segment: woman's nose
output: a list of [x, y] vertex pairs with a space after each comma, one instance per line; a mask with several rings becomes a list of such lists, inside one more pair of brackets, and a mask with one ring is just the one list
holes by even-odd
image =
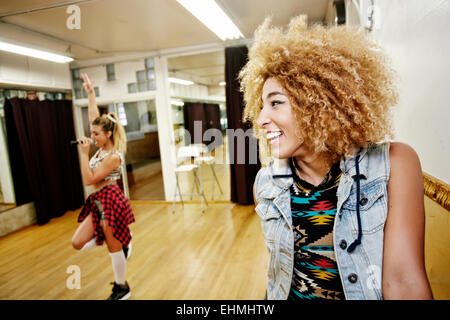
[[270, 118], [268, 116], [266, 111], [265, 113], [265, 108], [262, 108], [260, 113], [257, 119], [257, 123], [260, 127], [264, 127], [266, 125], [270, 122]]

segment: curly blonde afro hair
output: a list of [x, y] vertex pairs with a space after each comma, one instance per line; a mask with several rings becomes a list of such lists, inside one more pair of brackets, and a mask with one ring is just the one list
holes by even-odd
[[[286, 31], [271, 25], [271, 18], [267, 18], [255, 31], [254, 42], [249, 50], [249, 61], [241, 71], [239, 76], [246, 106], [244, 110], [243, 120], [252, 122], [253, 128], [258, 129], [257, 121], [262, 105], [262, 89], [265, 81], [271, 77], [276, 79], [288, 94], [297, 126], [296, 134], [312, 152], [326, 154], [336, 160], [344, 156], [349, 156], [357, 149], [391, 138], [392, 132], [390, 108], [397, 103], [397, 93], [394, 85], [395, 73], [389, 66], [389, 61], [376, 44], [369, 39], [364, 30], [346, 26], [326, 27], [318, 25], [307, 28], [306, 16], [302, 15], [292, 19]], [[261, 130], [255, 130], [257, 138], [267, 141]]]

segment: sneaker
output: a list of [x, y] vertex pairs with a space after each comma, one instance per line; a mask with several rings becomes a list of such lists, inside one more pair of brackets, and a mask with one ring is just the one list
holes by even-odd
[[124, 285], [120, 285], [114, 282], [110, 283], [113, 284], [112, 294], [109, 296], [107, 300], [126, 300], [130, 298], [131, 294], [129, 286], [127, 282], [126, 281]]

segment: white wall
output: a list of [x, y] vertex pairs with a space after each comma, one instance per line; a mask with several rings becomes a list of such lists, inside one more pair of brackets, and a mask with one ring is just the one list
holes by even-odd
[[0, 51], [0, 86], [3, 85], [21, 88], [41, 88], [71, 90], [71, 83], [70, 72], [68, 64], [60, 64], [19, 55]]
[[[141, 59], [133, 61], [123, 61], [115, 63], [114, 62], [116, 79], [112, 81], [107, 80], [105, 65], [101, 65], [81, 68], [81, 72], [87, 73], [90, 79], [94, 81], [94, 85], [99, 87], [100, 94], [99, 101], [128, 100], [141, 94], [128, 94], [128, 83], [136, 83], [136, 72], [145, 70], [144, 59]], [[178, 84], [170, 83], [169, 86], [169, 92], [171, 97], [191, 99], [209, 99], [209, 91], [207, 86], [203, 85], [195, 84], [187, 86]], [[87, 99], [77, 99], [75, 104], [87, 104]]]
[[393, 68], [397, 71], [399, 78], [399, 102], [394, 111], [395, 140], [405, 142], [412, 146], [420, 157], [423, 171], [447, 183], [450, 183], [450, 132], [448, 128], [450, 121], [450, 112], [449, 101], [447, 97], [450, 65], [450, 38], [448, 32], [450, 28], [450, 0], [374, 0], [372, 8], [370, 0], [346, 0], [347, 24], [359, 24], [366, 27], [366, 19], [373, 8], [373, 28], [370, 34], [381, 46], [391, 59]]
[[[126, 61], [114, 64], [115, 74], [115, 80], [109, 81], [107, 79], [106, 69], [105, 65], [101, 65], [83, 68], [79, 69], [84, 73], [87, 73], [91, 81], [94, 81], [94, 86], [98, 86], [100, 95], [99, 97], [100, 101], [105, 99], [112, 100], [122, 99], [128, 95], [128, 83], [136, 83], [136, 72], [144, 70], [145, 66], [144, 59], [138, 59], [140, 60]], [[85, 102], [87, 103], [87, 98]]]
[[191, 99], [208, 99], [208, 87], [204, 85], [195, 84], [186, 86], [186, 85], [177, 84], [173, 83], [170, 83], [170, 88], [169, 92], [171, 97], [175, 97]]
[[9, 155], [6, 143], [6, 138], [4, 132], [6, 131], [3, 125], [3, 121], [1, 121], [0, 124], [0, 183], [2, 195], [2, 202], [7, 203], [15, 203], [15, 195], [13, 182], [12, 175], [9, 162]]
[[450, 0], [400, 0], [390, 1], [375, 1], [379, 27], [372, 32], [375, 38], [387, 52], [392, 59], [394, 68], [398, 71], [400, 78], [399, 88], [400, 98], [395, 115], [396, 139], [410, 144], [417, 152], [421, 160], [422, 170], [445, 182], [450, 184], [450, 110], [449, 101], [450, 39], [449, 35], [450, 25]]
[[[10, 53], [0, 51], [0, 85], [10, 85], [20, 87], [59, 89], [71, 90], [71, 85], [70, 71], [68, 64], [60, 64]], [[0, 39], [16, 44], [20, 44], [61, 54], [66, 54], [67, 44], [56, 41], [34, 33], [27, 32], [19, 28], [5, 24], [0, 24]]]

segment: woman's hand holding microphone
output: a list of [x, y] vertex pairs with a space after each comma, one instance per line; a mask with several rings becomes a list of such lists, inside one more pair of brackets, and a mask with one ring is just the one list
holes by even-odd
[[93, 142], [93, 139], [85, 137], [84, 137], [77, 140], [81, 152], [88, 155], [89, 154], [90, 146]]

